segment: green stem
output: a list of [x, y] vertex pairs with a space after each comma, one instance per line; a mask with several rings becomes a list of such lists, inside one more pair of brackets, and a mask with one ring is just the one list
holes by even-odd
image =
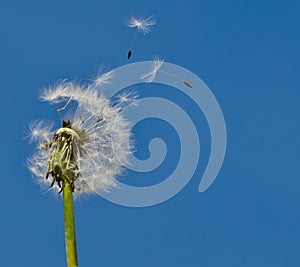
[[68, 267], [77, 267], [78, 265], [77, 255], [76, 242], [75, 226], [74, 213], [73, 198], [72, 189], [70, 183], [66, 182], [65, 182], [63, 186], [63, 190], [64, 212], [64, 219], [65, 235], [66, 249], [67, 261]]

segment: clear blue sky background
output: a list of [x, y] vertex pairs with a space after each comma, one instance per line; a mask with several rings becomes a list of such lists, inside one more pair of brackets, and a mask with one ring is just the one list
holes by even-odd
[[[65, 259], [62, 203], [56, 196], [42, 193], [25, 167], [26, 158], [33, 150], [23, 138], [28, 122], [39, 117], [59, 121], [54, 109], [38, 101], [39, 89], [64, 78], [80, 81], [95, 77], [101, 64], [113, 68], [127, 63], [127, 52], [134, 30], [125, 27], [125, 20], [131, 15], [147, 16], [154, 14], [159, 23], [147, 37], [138, 36], [131, 62], [151, 59], [157, 53], [167, 61], [185, 67], [203, 79], [213, 92], [222, 107], [228, 131], [228, 147], [223, 167], [212, 187], [201, 195], [197, 190], [209, 156], [210, 140], [206, 122], [200, 110], [183, 98], [182, 103], [193, 119], [200, 133], [203, 152], [198, 168], [190, 183], [177, 196], [162, 204], [144, 209], [128, 208], [109, 203], [97, 195], [76, 202], [76, 216], [79, 260], [80, 266], [141, 266], [145, 267], [176, 266], [241, 266], [245, 267], [262, 266], [300, 266], [300, 182], [299, 178], [300, 128], [299, 122], [300, 84], [300, 44], [299, 1], [238, 1], [234, 0], [224, 1], [115, 1], [6, 1], [0, 2], [0, 31], [1, 119], [3, 123], [1, 129], [0, 266], [17, 267], [65, 266]], [[144, 151], [150, 137], [169, 137], [170, 152], [164, 166], [157, 170], [156, 177], [166, 178], [178, 160], [178, 139], [173, 129], [163, 124], [160, 132], [159, 121], [141, 123], [135, 130], [142, 157], [148, 154]], [[159, 86], [139, 86], [140, 95], [163, 95], [180, 102], [180, 97], [169, 87], [162, 91]], [[128, 183], [143, 179], [143, 175], [128, 173]], [[148, 173], [146, 184], [156, 184]]]

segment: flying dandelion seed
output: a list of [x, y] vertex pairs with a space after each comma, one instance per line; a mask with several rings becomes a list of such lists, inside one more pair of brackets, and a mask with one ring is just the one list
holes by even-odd
[[[131, 151], [127, 144], [131, 142], [131, 136], [129, 124], [124, 117], [122, 112], [129, 106], [136, 103], [136, 95], [129, 92], [118, 95], [114, 104], [103, 96], [99, 96], [96, 90], [90, 87], [84, 88], [81, 86], [70, 83], [62, 83], [57, 86], [43, 91], [40, 98], [53, 104], [65, 103], [63, 107], [58, 109], [59, 112], [67, 108], [71, 100], [77, 103], [79, 113], [71, 120], [63, 120], [61, 128], [55, 131], [52, 130], [52, 125], [41, 120], [31, 123], [29, 127], [30, 140], [37, 143], [36, 152], [28, 161], [28, 166], [32, 173], [38, 178], [40, 183], [61, 192], [62, 188], [65, 183], [69, 184], [76, 195], [87, 193], [94, 193], [98, 190], [107, 190], [111, 187], [116, 185], [115, 177], [123, 172], [123, 164], [127, 159]], [[112, 143], [116, 141], [120, 143]]]
[[130, 18], [128, 22], [127, 26], [131, 28], [136, 28], [136, 29], [133, 35], [129, 51], [128, 52], [127, 57], [129, 60], [132, 54], [132, 50], [136, 37], [137, 33], [140, 32], [144, 35], [148, 34], [151, 30], [152, 27], [156, 24], [156, 20], [152, 18], [154, 17], [152, 16], [149, 17], [144, 19], [137, 19], [133, 17]]
[[181, 79], [177, 76], [171, 73], [166, 72], [161, 70], [161, 68], [164, 62], [164, 60], [159, 58], [158, 56], [154, 56], [153, 60], [151, 61], [152, 65], [152, 70], [140, 76], [140, 79], [145, 80], [150, 83], [153, 82], [158, 72], [172, 77], [180, 81], [185, 85], [190, 88], [192, 88], [192, 86], [188, 81]]
[[129, 49], [127, 58], [130, 59], [131, 57], [131, 53], [132, 55], [131, 47], [130, 50]]

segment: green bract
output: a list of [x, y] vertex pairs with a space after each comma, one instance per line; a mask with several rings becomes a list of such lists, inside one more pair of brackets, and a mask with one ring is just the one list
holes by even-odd
[[49, 145], [53, 148], [53, 152], [50, 155], [46, 175], [46, 180], [50, 175], [54, 178], [51, 184], [51, 188], [56, 181], [58, 185], [63, 188], [66, 182], [68, 182], [73, 192], [74, 190], [74, 181], [78, 178], [79, 174], [79, 169], [77, 163], [77, 156], [73, 148], [74, 144], [79, 138], [78, 134], [72, 129], [67, 127], [64, 127], [59, 129], [56, 133], [53, 138], [52, 144]]

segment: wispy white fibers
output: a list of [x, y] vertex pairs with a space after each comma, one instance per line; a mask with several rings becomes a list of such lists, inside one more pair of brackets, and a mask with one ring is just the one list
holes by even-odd
[[127, 24], [128, 27], [135, 28], [138, 30], [136, 31], [142, 32], [144, 35], [149, 33], [150, 32], [152, 27], [156, 24], [156, 20], [152, 16], [145, 18], [139, 18], [139, 19], [132, 16], [129, 20]]
[[[69, 167], [75, 172], [74, 189], [74, 194], [93, 193], [100, 190], [109, 190], [109, 188], [116, 185], [115, 178], [123, 172], [123, 163], [127, 161], [128, 156], [132, 153], [131, 139], [130, 125], [123, 115], [123, 110], [129, 106], [135, 104], [136, 95], [130, 92], [126, 92], [115, 97], [114, 103], [102, 95], [99, 95], [95, 88], [86, 85], [86, 87], [72, 83], [63, 82], [55, 86], [45, 89], [41, 93], [40, 98], [45, 101], [63, 106], [58, 110], [67, 109], [70, 101], [77, 103], [77, 112], [71, 122], [64, 122], [63, 127], [55, 131], [52, 130], [52, 125], [46, 123], [42, 120], [31, 123], [29, 127], [30, 140], [36, 143], [36, 148], [35, 153], [28, 160], [28, 166], [31, 171], [38, 179], [39, 183], [49, 188], [53, 181], [51, 175], [46, 179], [47, 172], [50, 172], [49, 165], [58, 146], [59, 146], [58, 139], [62, 132], [69, 134], [71, 137], [70, 145], [65, 149], [71, 149], [72, 155], [75, 159], [76, 167], [69, 162], [63, 162], [62, 172], [67, 172]], [[61, 190], [59, 181], [54, 181], [52, 188], [58, 191]]]
[[156, 76], [158, 71], [159, 71], [162, 66], [164, 62], [164, 60], [159, 58], [158, 56], [154, 56], [153, 60], [151, 61], [152, 67], [152, 69], [148, 72], [142, 75], [141, 75], [140, 79], [142, 80], [146, 79], [145, 81], [150, 83], [154, 80]]
[[104, 71], [104, 67], [101, 67], [99, 71], [100, 75], [98, 75], [97, 79], [96, 77], [95, 83], [96, 85], [102, 88], [106, 88], [104, 87], [109, 84], [114, 77], [114, 75], [113, 71]]

